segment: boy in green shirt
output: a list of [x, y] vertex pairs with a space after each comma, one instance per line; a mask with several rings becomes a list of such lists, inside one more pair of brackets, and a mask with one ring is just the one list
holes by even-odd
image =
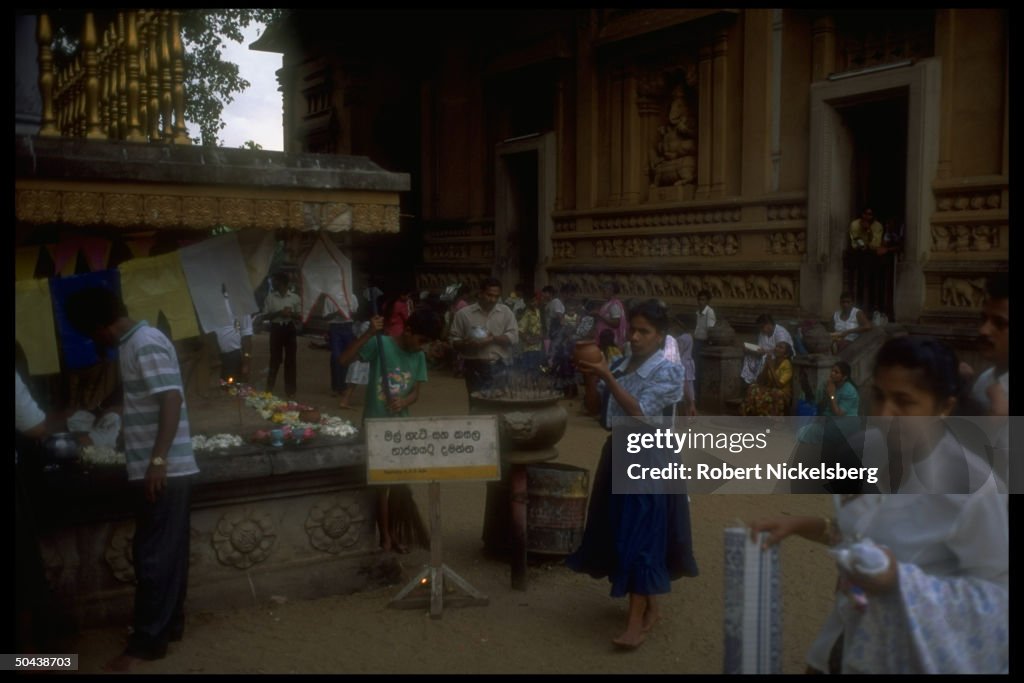
[[[338, 364], [347, 365], [358, 358], [370, 364], [363, 418], [409, 417], [409, 407], [418, 400], [420, 382], [427, 381], [426, 357], [422, 347], [440, 338], [442, 325], [440, 319], [432, 310], [417, 310], [407, 319], [402, 333], [395, 338], [380, 333], [384, 327], [384, 317], [375, 316], [371, 319], [369, 328], [338, 357]], [[403, 541], [406, 536], [418, 536], [421, 543], [425, 543], [425, 529], [412, 500], [408, 485], [383, 487], [379, 498], [378, 521], [381, 547], [386, 551], [409, 552]]]

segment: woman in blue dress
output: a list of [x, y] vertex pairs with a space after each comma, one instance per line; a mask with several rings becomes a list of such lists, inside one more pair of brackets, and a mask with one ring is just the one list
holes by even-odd
[[[610, 435], [604, 445], [595, 476], [584, 536], [580, 548], [565, 561], [570, 568], [597, 578], [609, 577], [612, 597], [629, 596], [629, 612], [625, 631], [612, 641], [616, 646], [631, 649], [638, 647], [660, 617], [655, 595], [670, 593], [670, 582], [683, 576], [697, 576], [697, 567], [692, 552], [688, 498], [684, 493], [612, 493], [612, 439]], [[666, 308], [657, 300], [647, 300], [629, 311], [629, 340], [632, 353], [610, 369], [605, 359], [595, 362], [578, 361], [581, 372], [595, 374], [602, 382], [605, 401], [601, 422], [609, 429], [615, 417], [653, 417], [669, 414], [681, 397], [683, 374], [682, 367], [667, 360], [662, 350], [669, 321]], [[648, 460], [664, 460], [668, 453], [647, 451], [638, 457]]]

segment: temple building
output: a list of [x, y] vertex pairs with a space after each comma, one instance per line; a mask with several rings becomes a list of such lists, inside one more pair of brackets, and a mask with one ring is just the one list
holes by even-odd
[[[972, 335], [987, 273], [1008, 269], [1008, 35], [1005, 9], [835, 10], [661, 9], [293, 11], [270, 27], [252, 48], [280, 53], [285, 151], [363, 155], [390, 172], [409, 173], [412, 190], [401, 197], [401, 238], [386, 241], [387, 259], [372, 264], [394, 274], [414, 272], [418, 289], [434, 289], [495, 275], [510, 287], [574, 284], [581, 297], [599, 297], [601, 281], [617, 280], [625, 298], [658, 296], [671, 305], [692, 307], [700, 290], [709, 290], [719, 313], [746, 330], [758, 312], [794, 319], [831, 318], [843, 289], [854, 289], [858, 306], [919, 331], [942, 334], [959, 346]], [[884, 250], [871, 250], [869, 266], [851, 257], [849, 227], [866, 207], [885, 228]]]

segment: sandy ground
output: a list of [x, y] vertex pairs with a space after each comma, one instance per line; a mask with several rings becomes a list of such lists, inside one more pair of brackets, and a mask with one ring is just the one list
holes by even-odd
[[[639, 650], [620, 652], [609, 642], [624, 628], [627, 599], [610, 599], [608, 583], [571, 572], [557, 562], [532, 564], [527, 591], [511, 591], [509, 565], [483, 556], [480, 540], [485, 499], [484, 482], [455, 482], [442, 484], [442, 515], [445, 562], [490, 599], [489, 606], [447, 607], [441, 619], [431, 619], [425, 610], [389, 610], [387, 603], [430, 558], [424, 549], [400, 557], [405, 572], [401, 582], [358, 593], [302, 601], [283, 596], [230, 612], [204, 612], [190, 606], [185, 640], [171, 645], [166, 659], [140, 664], [137, 673], [721, 673], [723, 663], [723, 529], [737, 522], [775, 513], [826, 514], [830, 502], [823, 496], [741, 495], [692, 495], [693, 532], [700, 577], [678, 580], [662, 602], [663, 618]], [[784, 544], [781, 557], [784, 598], [783, 672], [798, 673], [804, 670], [803, 656], [829, 609], [835, 577], [834, 566], [820, 546], [796, 538]], [[310, 348], [309, 339], [299, 338], [299, 400], [357, 420], [361, 411], [339, 411], [330, 392], [328, 351]], [[563, 402], [570, 416], [567, 433], [559, 444], [559, 461], [594, 470], [605, 433], [593, 419], [581, 416], [579, 401]], [[441, 371], [433, 373], [412, 413], [418, 416], [466, 414], [464, 382]], [[81, 672], [96, 672], [123, 648], [128, 625], [81, 632], [66, 651], [79, 653]], [[255, 339], [254, 369], [266, 371], [267, 335], [259, 334]], [[423, 512], [426, 508], [427, 485], [412, 487]], [[202, 417], [193, 417], [193, 433], [203, 433]], [[200, 400], [193, 401], [192, 415], [202, 415]], [[278, 394], [283, 393], [283, 375], [278, 374]]]

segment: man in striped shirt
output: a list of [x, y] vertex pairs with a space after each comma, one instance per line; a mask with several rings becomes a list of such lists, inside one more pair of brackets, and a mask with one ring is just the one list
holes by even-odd
[[123, 654], [107, 665], [110, 670], [127, 671], [140, 661], [164, 658], [168, 641], [181, 640], [184, 627], [184, 604], [188, 579], [191, 481], [198, 470], [193, 453], [179, 365], [172, 342], [162, 333], [145, 322], [131, 320], [119, 296], [106, 288], [87, 288], [72, 295], [65, 303], [70, 324], [102, 347], [117, 346], [124, 394], [123, 425], [128, 478], [138, 501], [133, 551], [136, 580], [134, 631]]

